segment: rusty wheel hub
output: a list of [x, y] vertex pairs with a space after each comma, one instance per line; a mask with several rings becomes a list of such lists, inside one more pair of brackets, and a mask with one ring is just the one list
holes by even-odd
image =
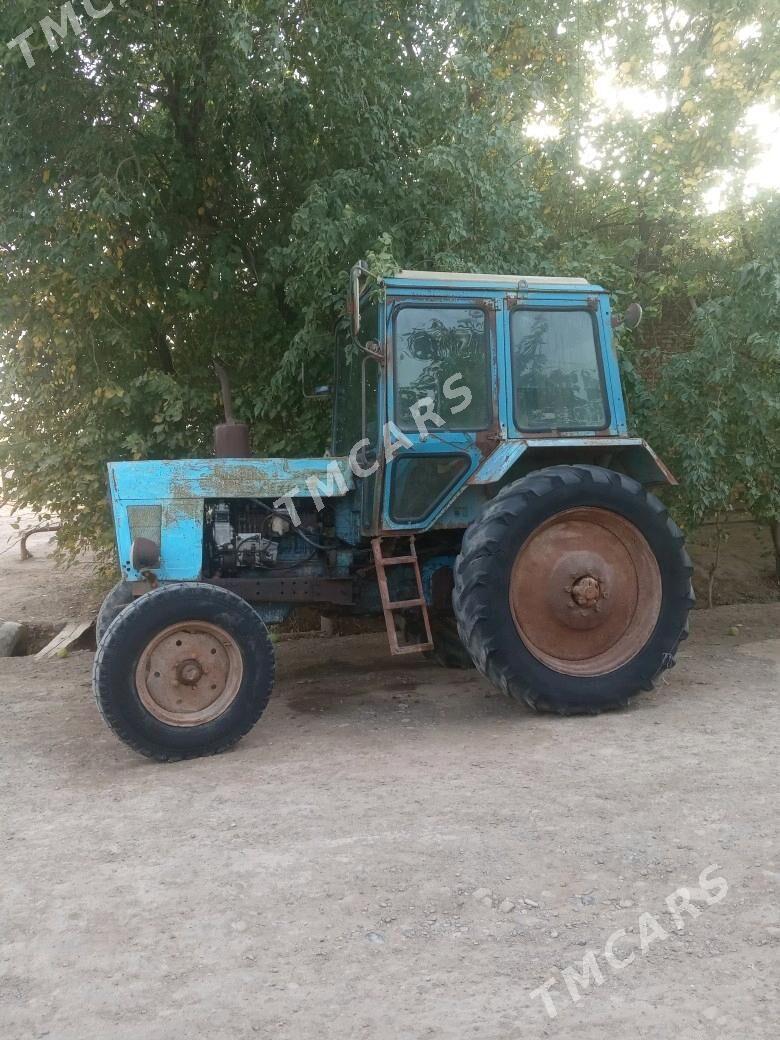
[[204, 671], [198, 660], [194, 659], [190, 659], [183, 662], [178, 666], [177, 671], [178, 680], [182, 684], [190, 686], [195, 686], [203, 675]]
[[594, 507], [579, 507], [556, 514], [534, 531], [518, 552], [510, 577], [510, 605], [517, 630], [527, 648], [545, 665], [564, 674], [591, 676], [605, 674], [619, 668], [638, 653], [652, 634], [660, 611], [662, 595], [661, 579], [656, 559], [643, 535], [632, 523], [616, 513]]
[[602, 597], [601, 588], [598, 580], [590, 575], [586, 575], [577, 580], [570, 588], [571, 595], [575, 604], [581, 607], [593, 608], [598, 609], [598, 600]]
[[144, 706], [154, 717], [167, 724], [177, 726], [201, 725], [214, 720], [228, 708], [237, 695], [243, 676], [243, 660], [237, 644], [225, 630], [208, 622], [192, 621], [172, 625], [160, 632], [145, 648], [136, 667], [136, 686], [139, 697]]

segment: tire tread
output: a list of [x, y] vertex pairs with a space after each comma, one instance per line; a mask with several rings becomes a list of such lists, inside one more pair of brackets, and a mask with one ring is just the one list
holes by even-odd
[[135, 600], [115, 617], [98, 646], [93, 667], [93, 688], [97, 705], [103, 719], [116, 736], [135, 752], [160, 762], [171, 762], [223, 753], [235, 745], [253, 728], [266, 708], [274, 682], [275, 660], [273, 650], [262, 620], [252, 611], [271, 648], [270, 657], [270, 668], [254, 681], [261, 684], [252, 701], [252, 710], [243, 712], [240, 723], [229, 732], [205, 746], [194, 748], [168, 748], [142, 738], [118, 711], [115, 699], [101, 681], [106, 655], [116, 651], [117, 646], [121, 646], [135, 623], [139, 613], [147, 608], [149, 596], [155, 596], [158, 601], [180, 597], [182, 589], [209, 589], [219, 598], [224, 599], [225, 594], [246, 607], [246, 603], [234, 594], [206, 583], [178, 582], [163, 586]]
[[[577, 713], [571, 707], [554, 703], [547, 697], [537, 692], [520, 670], [510, 669], [500, 661], [501, 655], [493, 635], [492, 614], [481, 591], [490, 588], [489, 565], [502, 540], [503, 533], [522, 512], [531, 498], [546, 497], [554, 487], [571, 489], [606, 482], [620, 488], [621, 493], [639, 500], [644, 508], [664, 525], [667, 541], [676, 548], [676, 571], [684, 580], [684, 587], [676, 590], [680, 603], [690, 609], [695, 603], [691, 579], [693, 568], [684, 544], [684, 536], [672, 519], [663, 503], [632, 478], [616, 471], [589, 465], [579, 464], [549, 467], [526, 476], [502, 489], [473, 524], [465, 531], [460, 554], [455, 562], [453, 601], [460, 637], [479, 671], [497, 687], [535, 710], [565, 715]], [[637, 690], [652, 690], [662, 672], [673, 666], [679, 645], [688, 635], [687, 613], [686, 620], [664, 650], [659, 667], [640, 679]], [[627, 706], [634, 694], [621, 691], [595, 709], [583, 709], [586, 714]]]

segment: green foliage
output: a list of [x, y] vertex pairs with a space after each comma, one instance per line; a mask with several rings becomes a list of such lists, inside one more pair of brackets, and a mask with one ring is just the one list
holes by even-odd
[[735, 273], [733, 293], [710, 300], [697, 309], [693, 319], [695, 341], [692, 349], [674, 355], [663, 368], [656, 389], [660, 399], [655, 415], [657, 443], [665, 448], [670, 462], [685, 476], [679, 504], [689, 524], [698, 525], [709, 515], [724, 519], [733, 511], [747, 509], [756, 519], [770, 523], [780, 516], [780, 355], [780, 263], [773, 259], [746, 263]]
[[[757, 385], [744, 380], [743, 414], [730, 388], [726, 354], [734, 343], [755, 362], [773, 349], [768, 301], [772, 243], [759, 235], [759, 208], [744, 212], [740, 185], [759, 144], [742, 123], [750, 104], [777, 96], [779, 30], [772, 2], [698, 0], [683, 11], [654, 0], [518, 4], [504, 0], [388, 0], [297, 2], [278, 0], [127, 0], [50, 50], [37, 23], [49, 10], [44, 0], [17, 0], [3, 9], [7, 40], [29, 28], [35, 67], [29, 69], [19, 48], [0, 48], [0, 258], [3, 288], [0, 294], [0, 467], [13, 471], [5, 487], [18, 502], [61, 515], [65, 548], [108, 543], [104, 463], [109, 459], [207, 454], [220, 406], [210, 360], [218, 352], [232, 374], [237, 415], [251, 422], [258, 453], [301, 454], [323, 450], [330, 418], [320, 403], [304, 399], [299, 376], [304, 361], [309, 384], [327, 375], [350, 264], [365, 256], [374, 275], [405, 267], [585, 275], [613, 289], [617, 306], [637, 294], [648, 306], [646, 326], [621, 346], [637, 421], [670, 448], [691, 488], [709, 489], [685, 507], [692, 520], [730, 499], [768, 516], [776, 506], [764, 438], [777, 434]], [[623, 88], [651, 88], [661, 101], [648, 115], [606, 110], [595, 89], [605, 66]], [[707, 393], [686, 402], [708, 371], [711, 350], [724, 386], [723, 420], [709, 417], [704, 448], [692, 418], [705, 410]], [[702, 191], [722, 183], [730, 203], [716, 218], [702, 213]], [[547, 143], [528, 136], [527, 128], [542, 118], [558, 130]], [[763, 358], [763, 391], [775, 401], [777, 371]]]

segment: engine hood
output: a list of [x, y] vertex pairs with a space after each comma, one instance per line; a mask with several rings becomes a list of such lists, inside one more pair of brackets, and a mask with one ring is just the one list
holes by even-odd
[[309, 485], [313, 477], [322, 497], [340, 497], [353, 490], [355, 481], [346, 458], [290, 458], [228, 459], [145, 460], [134, 462], [113, 462], [108, 465], [110, 485], [113, 496], [122, 501], [163, 501], [175, 499], [248, 498], [313, 497]]

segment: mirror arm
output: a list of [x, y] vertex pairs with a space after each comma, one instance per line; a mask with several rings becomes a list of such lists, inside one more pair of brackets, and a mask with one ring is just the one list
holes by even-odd
[[366, 353], [381, 362], [384, 361], [385, 353], [383, 345], [375, 340], [370, 340], [365, 343], [361, 342], [359, 336], [361, 324], [360, 307], [361, 279], [368, 276], [370, 270], [365, 260], [360, 260], [350, 268], [350, 288], [347, 309], [351, 319], [352, 336], [358, 346]]
[[352, 332], [356, 339], [360, 330], [360, 286], [361, 278], [368, 274], [368, 266], [365, 260], [360, 260], [350, 269], [350, 289], [348, 310], [351, 316]]
[[358, 346], [368, 355], [372, 357], [381, 363], [383, 363], [385, 358], [385, 353], [382, 344], [375, 340], [368, 340], [365, 344], [356, 339]]

